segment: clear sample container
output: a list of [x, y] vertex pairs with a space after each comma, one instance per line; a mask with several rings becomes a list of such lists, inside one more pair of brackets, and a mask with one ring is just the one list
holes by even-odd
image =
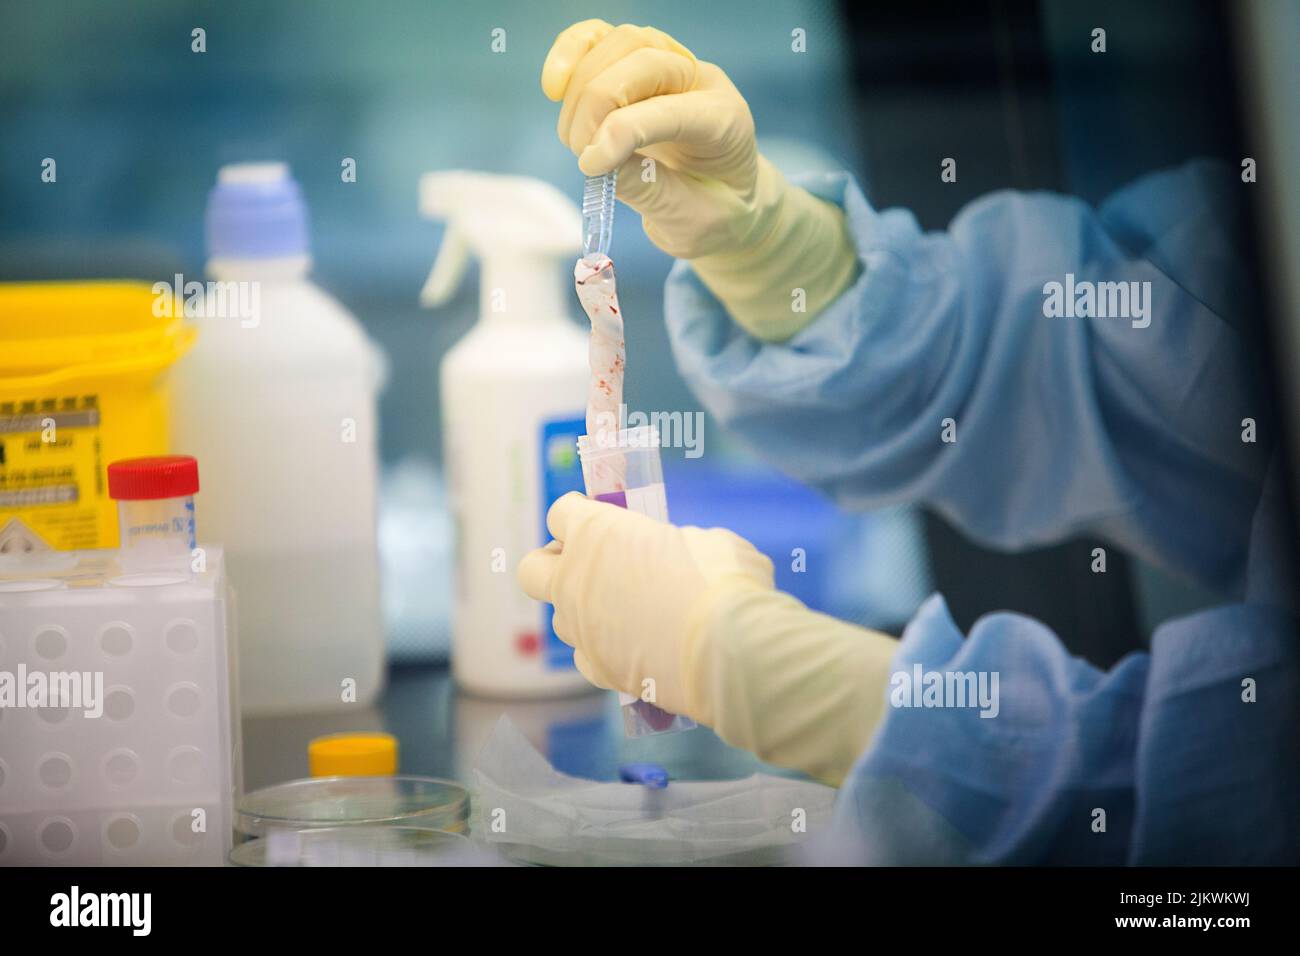
[[660, 455], [659, 433], [652, 425], [620, 430], [608, 445], [600, 445], [589, 434], [578, 437], [578, 448], [587, 496], [666, 522], [668, 518]]
[[407, 826], [347, 826], [341, 827], [272, 830], [266, 836], [236, 845], [229, 855], [230, 864], [245, 867], [404, 867], [464, 865], [473, 858], [473, 848], [467, 837], [441, 830]]
[[194, 457], [177, 455], [127, 459], [111, 463], [107, 470], [109, 496], [118, 502], [120, 556], [123, 570], [131, 572], [150, 570], [188, 570], [196, 541], [194, 496], [199, 490], [198, 465]]
[[[652, 425], [620, 430], [607, 445], [600, 445], [589, 435], [580, 436], [578, 446], [587, 496], [665, 522], [669, 521], [660, 455], [660, 435]], [[635, 737], [694, 729], [697, 724], [688, 717], [672, 714], [637, 696], [620, 692], [619, 696], [625, 736]]]
[[272, 830], [295, 830], [357, 826], [407, 826], [458, 833], [465, 831], [469, 810], [468, 791], [456, 783], [429, 777], [398, 775], [388, 776], [320, 777], [293, 781], [257, 790], [243, 796], [236, 804], [235, 825], [237, 840], [266, 836]]

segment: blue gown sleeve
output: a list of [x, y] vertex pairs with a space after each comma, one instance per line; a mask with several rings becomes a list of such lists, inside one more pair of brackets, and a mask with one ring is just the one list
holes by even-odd
[[[989, 546], [1017, 548], [1047, 543], [1080, 531], [1097, 534], [1141, 556], [1233, 594], [1243, 589], [1250, 521], [1269, 454], [1264, 442], [1242, 442], [1244, 418], [1267, 434], [1266, 407], [1256, 396], [1247, 347], [1232, 321], [1249, 297], [1233, 238], [1235, 207], [1231, 177], [1205, 162], [1140, 179], [1096, 209], [1059, 194], [998, 192], [962, 209], [946, 232], [923, 233], [908, 211], [875, 211], [847, 176], [823, 176], [802, 182], [812, 192], [844, 208], [863, 268], [857, 281], [796, 337], [782, 345], [760, 342], [736, 326], [684, 261], [673, 267], [666, 293], [666, 317], [676, 361], [694, 392], [721, 424], [765, 458], [852, 509], [923, 502]], [[1147, 317], [1070, 318], [1045, 316], [1046, 283], [1065, 282], [1068, 273], [1078, 282], [1150, 282]], [[945, 419], [955, 422], [955, 441], [942, 441]]]
[[1151, 653], [1133, 653], [1106, 673], [1068, 654], [1047, 627], [1021, 615], [1000, 612], [978, 620], [964, 641], [938, 595], [926, 602], [906, 630], [893, 666], [894, 674], [998, 674], [995, 717], [974, 706], [915, 706], [913, 698], [892, 698], [875, 738], [846, 780], [836, 807], [833, 835], [840, 862], [879, 864], [1295, 864], [1300, 854], [1300, 661], [1294, 618], [1277, 606], [1233, 604], [1166, 623], [1154, 634]]

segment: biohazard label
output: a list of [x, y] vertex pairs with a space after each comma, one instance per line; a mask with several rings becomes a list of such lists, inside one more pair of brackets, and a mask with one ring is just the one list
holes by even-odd
[[100, 413], [96, 395], [50, 396], [35, 400], [0, 402], [0, 527], [6, 534], [0, 541], [0, 549], [35, 550], [33, 538], [45, 547], [64, 550], [115, 546], [111, 508], [103, 483], [103, 467], [99, 437]]

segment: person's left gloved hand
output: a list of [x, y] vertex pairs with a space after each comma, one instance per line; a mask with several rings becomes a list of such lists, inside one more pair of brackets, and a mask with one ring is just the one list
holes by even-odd
[[548, 528], [556, 540], [524, 557], [517, 570], [520, 583], [530, 597], [555, 604], [555, 632], [575, 649], [575, 665], [592, 683], [645, 698], [646, 681], [654, 681], [653, 702], [667, 711], [686, 715], [715, 730], [722, 739], [774, 763], [803, 770], [824, 781], [837, 785], [866, 746], [883, 712], [889, 665], [897, 643], [891, 638], [809, 610], [796, 599], [775, 589], [772, 563], [746, 540], [725, 529], [681, 528], [572, 493], [560, 498], [547, 513]]
[[549, 510], [546, 524], [555, 541], [525, 556], [518, 569], [519, 582], [530, 597], [555, 604], [555, 632], [575, 649], [575, 664], [588, 680], [601, 687], [642, 695], [644, 681], [653, 680], [656, 704], [669, 711], [695, 716], [685, 680], [711, 596], [723, 589], [773, 589], [772, 562], [731, 531], [676, 527], [606, 503], [593, 501], [575, 492], [561, 497]]

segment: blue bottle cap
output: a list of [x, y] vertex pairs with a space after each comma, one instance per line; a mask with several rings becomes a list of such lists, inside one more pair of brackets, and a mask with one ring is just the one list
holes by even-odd
[[306, 255], [309, 250], [307, 211], [299, 185], [292, 177], [286, 163], [245, 163], [222, 167], [218, 174], [218, 181], [209, 194], [205, 225], [208, 256], [215, 259], [253, 259], [284, 258]]

